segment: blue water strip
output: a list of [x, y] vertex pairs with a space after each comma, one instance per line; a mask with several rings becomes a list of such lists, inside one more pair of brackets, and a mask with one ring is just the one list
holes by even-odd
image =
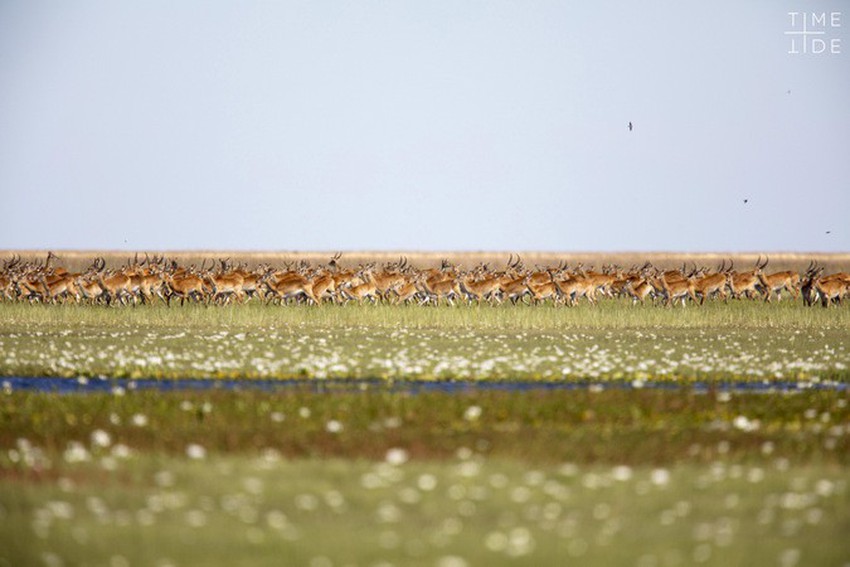
[[67, 394], [106, 393], [120, 394], [135, 391], [181, 392], [190, 391], [248, 391], [273, 392], [297, 389], [321, 393], [365, 391], [386, 391], [412, 393], [439, 392], [455, 394], [480, 391], [501, 391], [516, 392], [558, 390], [674, 390], [689, 389], [703, 393], [710, 391], [737, 393], [787, 393], [809, 390], [848, 391], [850, 385], [843, 382], [810, 382], [773, 380], [767, 381], [647, 381], [643, 382], [582, 380], [568, 381], [451, 381], [389, 380], [379, 379], [291, 380], [267, 379], [164, 379], [25, 377], [0, 377], [0, 385], [5, 392], [22, 391]]

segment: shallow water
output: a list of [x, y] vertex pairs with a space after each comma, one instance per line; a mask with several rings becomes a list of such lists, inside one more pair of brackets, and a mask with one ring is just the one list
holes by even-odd
[[518, 380], [480, 381], [448, 380], [442, 381], [363, 379], [315, 380], [210, 379], [156, 379], [25, 377], [2, 377], [2, 387], [5, 392], [20, 391], [50, 392], [64, 394], [79, 394], [105, 392], [116, 393], [138, 390], [167, 392], [184, 391], [251, 391], [272, 392], [290, 389], [306, 389], [316, 392], [363, 391], [384, 390], [413, 393], [426, 392], [460, 393], [474, 391], [486, 391], [595, 390], [616, 389], [623, 390], [650, 389], [663, 390], [692, 389], [699, 392], [718, 391], [741, 393], [785, 393], [807, 389], [847, 391], [850, 385], [842, 382], [807, 382], [772, 380], [758, 381], [703, 381], [678, 383], [667, 381], [643, 381], [639, 382], [583, 380], [573, 381], [528, 381]]

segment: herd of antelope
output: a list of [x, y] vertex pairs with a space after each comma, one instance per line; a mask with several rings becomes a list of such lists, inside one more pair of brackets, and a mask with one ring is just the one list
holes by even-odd
[[850, 275], [845, 272], [827, 274], [814, 260], [803, 274], [795, 271], [765, 272], [769, 259], [759, 259], [751, 270], [735, 271], [733, 261], [713, 269], [685, 266], [675, 270], [661, 270], [648, 263], [628, 269], [608, 265], [598, 271], [581, 265], [567, 265], [526, 267], [520, 257], [511, 256], [504, 267], [495, 268], [484, 262], [468, 270], [444, 260], [439, 268], [417, 269], [404, 259], [378, 266], [373, 263], [344, 268], [337, 253], [328, 263], [314, 266], [305, 261], [277, 267], [265, 264], [249, 270], [247, 264], [235, 265], [225, 259], [205, 261], [199, 266], [183, 266], [164, 257], [136, 257], [118, 269], [107, 269], [103, 258], [97, 257], [84, 272], [71, 272], [53, 263], [57, 257], [50, 252], [45, 261], [24, 262], [18, 255], [4, 261], [0, 270], [0, 300], [36, 303], [90, 303], [110, 306], [186, 302], [220, 305], [256, 301], [268, 304], [377, 303], [432, 305], [444, 304], [519, 303], [575, 306], [582, 300], [594, 305], [604, 298], [624, 297], [641, 304], [648, 302], [669, 306], [692, 303], [701, 306], [706, 300], [759, 299], [768, 302], [786, 297], [801, 298], [806, 305], [838, 305], [850, 292]]

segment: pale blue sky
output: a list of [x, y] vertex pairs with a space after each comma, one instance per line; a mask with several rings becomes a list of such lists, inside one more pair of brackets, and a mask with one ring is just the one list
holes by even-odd
[[[202, 1], [1, 1], [0, 8], [0, 248], [326, 250], [849, 251], [850, 242], [850, 4], [837, 0], [667, 1], [663, 2], [415, 1], [230, 2]], [[820, 37], [840, 40], [841, 54], [790, 54], [790, 11], [841, 12], [840, 25]]]

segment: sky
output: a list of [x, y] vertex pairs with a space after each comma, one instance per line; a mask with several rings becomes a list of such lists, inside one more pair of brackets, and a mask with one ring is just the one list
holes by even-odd
[[322, 1], [79, 1], [3, 0], [0, 4], [0, 249], [214, 250], [605, 251], [754, 251], [847, 252], [850, 248], [850, 6], [841, 0], [597, 1], [368, 0]]

